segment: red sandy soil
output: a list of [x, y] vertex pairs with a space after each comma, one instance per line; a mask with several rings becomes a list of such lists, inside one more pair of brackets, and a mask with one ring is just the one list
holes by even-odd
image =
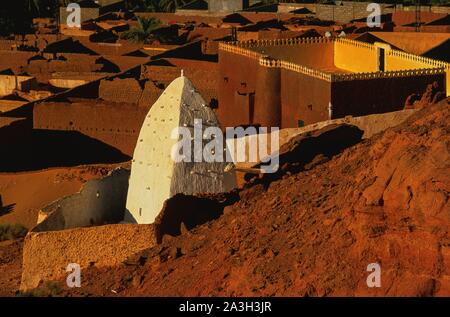
[[[256, 182], [239, 192], [239, 201], [225, 208], [221, 217], [188, 231], [183, 227], [180, 235], [175, 237], [165, 236], [161, 244], [136, 255], [121, 265], [106, 269], [92, 268], [82, 271], [82, 288], [72, 290], [63, 289], [60, 294], [68, 296], [339, 296], [450, 296], [450, 210], [449, 206], [450, 178], [449, 170], [450, 154], [450, 107], [445, 101], [421, 110], [405, 122], [343, 151], [329, 160], [322, 158], [315, 164], [307, 164], [301, 172], [287, 172], [272, 183]], [[367, 288], [367, 265], [375, 262], [381, 265], [381, 288]]]
[[22, 253], [23, 239], [19, 239], [14, 241], [6, 241], [0, 242], [0, 297], [9, 296], [14, 296], [18, 290], [20, 285], [21, 276], [22, 270]]

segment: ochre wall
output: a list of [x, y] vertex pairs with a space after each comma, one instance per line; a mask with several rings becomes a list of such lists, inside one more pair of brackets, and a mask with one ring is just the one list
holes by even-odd
[[257, 78], [254, 113], [254, 119], [252, 123], [264, 127], [280, 127], [281, 123], [281, 80], [280, 76], [281, 70], [279, 67], [268, 67], [260, 65], [257, 74]]
[[148, 109], [139, 107], [137, 105], [117, 104], [98, 104], [90, 102], [83, 103], [43, 103], [35, 105], [33, 116], [33, 125], [35, 129], [62, 130], [71, 130], [78, 131], [86, 135], [110, 145], [118, 149], [131, 157], [135, 147], [139, 132]]
[[[320, 41], [310, 39], [300, 44], [288, 45], [284, 42], [267, 40], [256, 43], [241, 43], [233, 47], [223, 45], [219, 52], [219, 105], [218, 114], [222, 127], [252, 124], [266, 126], [297, 127], [300, 119], [307, 124], [329, 119], [329, 106], [330, 100], [334, 110], [331, 118], [336, 118], [347, 115], [363, 115], [393, 111], [402, 109], [407, 97], [414, 93], [423, 93], [427, 85], [437, 80], [441, 87], [445, 87], [445, 77], [450, 75], [450, 65], [405, 53], [395, 53], [393, 58], [391, 50], [385, 51], [385, 71], [425, 68], [435, 68], [447, 65], [447, 74], [430, 74], [436, 70], [425, 71], [421, 74], [408, 72], [392, 73], [378, 73], [380, 60], [378, 48], [373, 45], [346, 39], [339, 39], [334, 42]], [[250, 97], [251, 92], [255, 95], [254, 111], [252, 116]], [[350, 72], [374, 74], [348, 74], [344, 72], [336, 72], [336, 67]], [[262, 58], [262, 54], [271, 56]], [[281, 62], [275, 59], [288, 60]]]
[[360, 42], [348, 40], [337, 40], [334, 44], [334, 65], [337, 67], [350, 72], [374, 72], [378, 71], [378, 55], [377, 48], [372, 45]]
[[444, 67], [446, 70], [446, 78], [445, 85], [443, 84], [446, 88], [446, 95], [450, 97], [450, 64], [410, 54], [395, 50], [385, 51], [385, 71], [408, 70], [416, 69], [435, 68], [439, 68]]
[[328, 118], [328, 105], [331, 99], [331, 83], [325, 80], [306, 75], [302, 73], [286, 69], [282, 69], [281, 74], [281, 128], [290, 128], [298, 126], [298, 120], [303, 120], [305, 125], [329, 119]]
[[251, 49], [264, 55], [268, 55], [274, 58], [291, 62], [301, 65], [317, 69], [327, 69], [334, 68], [333, 53], [333, 42], [316, 42], [306, 43], [291, 45], [279, 45], [256, 47]]
[[[325, 111], [329, 101], [329, 85], [326, 81], [310, 76], [295, 72], [296, 76], [293, 82], [281, 78], [284, 70], [278, 66], [272, 66], [260, 65], [259, 54], [263, 54], [318, 69], [334, 69], [333, 60], [333, 43], [326, 41], [311, 42], [298, 45], [278, 44], [271, 46], [252, 47], [251, 51], [258, 53], [254, 56], [244, 56], [244, 54], [223, 50], [219, 50], [219, 106], [217, 114], [222, 127], [253, 124], [253, 125], [285, 127], [296, 127], [299, 119], [309, 123], [327, 119]], [[252, 92], [254, 95], [254, 111], [250, 110]], [[296, 96], [300, 88], [305, 93], [300, 97]], [[287, 105], [282, 107], [282, 97], [287, 100]], [[314, 103], [313, 111], [306, 107]], [[288, 78], [288, 74], [282, 78]]]
[[385, 71], [407, 70], [418, 69], [430, 68], [429, 64], [424, 62], [417, 58], [409, 58], [394, 51], [387, 51], [385, 55]]
[[[65, 280], [68, 275], [66, 269], [69, 263], [78, 263], [82, 271], [90, 266], [103, 267], [118, 265], [134, 254], [156, 245], [156, 238], [153, 225], [140, 225], [120, 224], [95, 227], [71, 229], [67, 230], [43, 232], [29, 232], [24, 241], [22, 277], [20, 289], [25, 291], [38, 287], [41, 282]], [[89, 282], [81, 279], [81, 284]]]
[[24, 91], [28, 91], [31, 89], [36, 89], [37, 87], [36, 79], [34, 77], [26, 76], [4, 75], [0, 75], [0, 96], [4, 96], [13, 93], [14, 90]]
[[426, 75], [406, 77], [398, 77], [356, 80], [343, 81], [333, 82], [331, 95], [333, 110], [333, 118], [341, 118], [347, 115], [360, 116], [371, 114], [388, 112], [400, 110], [404, 108], [404, 104], [408, 96], [414, 93], [423, 93], [428, 85], [436, 81], [439, 83], [439, 87], [444, 87], [444, 74], [436, 74], [434, 75]]
[[249, 109], [242, 109], [242, 103], [235, 103], [236, 96], [238, 92], [242, 94], [247, 93], [256, 92], [257, 75], [260, 66], [258, 59], [221, 50], [219, 50], [219, 77], [218, 81], [219, 97], [219, 106], [216, 113], [222, 128], [237, 126], [243, 124], [245, 125], [250, 123], [249, 113]]
[[83, 85], [89, 82], [88, 80], [74, 79], [49, 79], [48, 81], [50, 85], [60, 88], [68, 88], [68, 89]]
[[16, 73], [20, 72], [27, 65], [28, 59], [35, 55], [35, 52], [15, 51], [0, 51], [0, 70], [12, 69]]

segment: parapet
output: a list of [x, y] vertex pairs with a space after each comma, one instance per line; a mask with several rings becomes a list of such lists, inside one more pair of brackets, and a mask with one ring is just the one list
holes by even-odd
[[270, 68], [281, 68], [300, 73], [324, 80], [329, 81], [332, 79], [331, 74], [314, 69], [294, 63], [282, 60], [272, 58], [254, 51], [250, 48], [269, 46], [284, 45], [295, 45], [309, 43], [332, 43], [333, 39], [313, 37], [313, 38], [282, 39], [276, 39], [252, 41], [232, 42], [219, 44], [219, 50], [222, 50], [245, 56], [259, 60], [259, 65]]
[[324, 72], [293, 63], [291, 62], [281, 61], [281, 67], [285, 69], [301, 73], [320, 79], [328, 81], [332, 81], [332, 74]]
[[236, 42], [231, 42], [233, 45], [244, 48], [264, 47], [269, 46], [297, 45], [302, 44], [309, 44], [318, 43], [316, 44], [332, 43], [334, 39], [322, 37], [306, 37], [306, 38], [270, 39], [253, 40]]
[[445, 74], [445, 70], [442, 66], [441, 68], [428, 68], [424, 69], [402, 70], [398, 71], [376, 72], [357, 73], [343, 74], [331, 74], [331, 81], [336, 82], [342, 81], [361, 80], [375, 79], [388, 78], [393, 78], [408, 77], [428, 75]]
[[227, 43], [219, 43], [219, 50], [222, 50], [227, 52], [231, 52], [231, 53], [240, 55], [255, 59], [259, 59], [262, 55], [262, 54], [255, 52], [238, 45], [235, 45]]
[[354, 46], [360, 48], [364, 48], [370, 50], [376, 50], [377, 48], [376, 46], [372, 44], [354, 40], [342, 38], [338, 38], [333, 40], [335, 41], [333, 42], [337, 43], [350, 46]]
[[388, 56], [394, 56], [420, 63], [423, 63], [434, 67], [435, 68], [445, 68], [446, 70], [450, 70], [450, 63], [445, 62], [433, 59], [426, 57], [416, 55], [393, 49], [386, 52]]
[[330, 73], [314, 69], [291, 62], [277, 59], [264, 55], [251, 49], [261, 47], [287, 45], [297, 45], [315, 43], [336, 43], [374, 51], [378, 49], [375, 45], [354, 40], [342, 38], [327, 38], [313, 37], [311, 38], [283, 39], [277, 39], [253, 40], [236, 42], [220, 43], [219, 50], [226, 51], [259, 60], [259, 65], [264, 67], [285, 69], [307, 75], [316, 78], [332, 82], [356, 80], [367, 80], [379, 78], [409, 77], [414, 76], [431, 75], [447, 73], [447, 78], [450, 73], [450, 64], [445, 62], [392, 49], [385, 52], [388, 56], [397, 56], [401, 58], [431, 66], [429, 67], [380, 72], [336, 73]]

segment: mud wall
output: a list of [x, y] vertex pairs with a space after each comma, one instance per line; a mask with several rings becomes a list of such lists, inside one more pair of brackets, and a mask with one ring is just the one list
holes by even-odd
[[48, 59], [31, 60], [26, 69], [29, 73], [38, 74], [42, 73], [65, 72], [83, 72], [87, 73], [92, 72], [98, 72], [113, 73], [121, 71], [115, 64], [101, 57], [82, 54], [69, 54], [65, 53], [59, 55], [58, 59]]
[[[219, 78], [218, 83], [219, 105], [217, 111], [218, 120], [222, 128], [249, 124], [251, 121], [250, 115], [249, 102], [235, 102], [235, 100], [249, 98], [249, 93], [255, 93], [257, 80], [256, 75], [260, 66], [257, 55], [252, 57], [236, 54], [219, 49]], [[272, 89], [270, 86], [265, 89]]]
[[[342, 22], [349, 22], [355, 19], [367, 18], [370, 13], [367, 9], [367, 7], [370, 2], [362, 2], [342, 1], [342, 5], [316, 4], [316, 17], [322, 20], [326, 20]], [[390, 8], [387, 8], [385, 4], [380, 4], [381, 8], [381, 15], [393, 12], [394, 9]]]
[[242, 125], [253, 125], [287, 127], [297, 127], [300, 119], [305, 124], [327, 119], [328, 104], [330, 100], [330, 86], [326, 80], [317, 78], [304, 73], [317, 73], [312, 69], [305, 70], [302, 66], [303, 73], [286, 69], [277, 61], [260, 62], [259, 58], [262, 54], [301, 61], [301, 65], [314, 65], [325, 68], [333, 68], [333, 42], [321, 41], [315, 43], [311, 42], [300, 45], [279, 45], [258, 47], [252, 48], [253, 51], [240, 52], [240, 48], [229, 48], [237, 52], [231, 52], [224, 49], [219, 50], [219, 107], [217, 113], [222, 127]]
[[292, 11], [302, 9], [300, 8], [305, 8], [312, 12], [313, 14], [316, 10], [316, 4], [314, 3], [294, 3], [286, 2], [282, 2], [278, 4], [278, 13], [288, 13]]
[[77, 87], [85, 84], [89, 82], [91, 80], [73, 79], [49, 79], [48, 82], [51, 85], [55, 87], [61, 88], [65, 88], [69, 89]]
[[411, 55], [411, 58], [407, 57], [409, 56], [398, 51], [387, 51], [385, 55], [385, 70], [388, 71], [403, 70], [414, 69], [418, 69], [431, 68], [432, 66], [427, 63], [423, 60], [421, 60], [419, 56]]
[[379, 70], [378, 51], [376, 47], [372, 45], [356, 41], [348, 40], [336, 40], [334, 43], [334, 65], [337, 67], [350, 72], [375, 72]]
[[281, 123], [281, 96], [283, 92], [281, 89], [282, 87], [280, 73], [281, 75], [281, 68], [277, 67], [260, 66], [257, 73], [257, 79], [254, 110], [254, 117], [250, 123], [265, 127], [280, 127]]
[[117, 77], [115, 78], [101, 80], [99, 88], [99, 97], [100, 99], [114, 103], [120, 103], [135, 104], [146, 109], [150, 108], [152, 104], [156, 101], [162, 92], [161, 88], [156, 87], [152, 80], [140, 81], [133, 78], [121, 78]]
[[[416, 21], [416, 16], [415, 9], [413, 6], [413, 10], [411, 12], [405, 11], [397, 11], [392, 14], [392, 20], [395, 24], [397, 26], [401, 26], [409, 24], [414, 24]], [[422, 23], [427, 23], [431, 22], [435, 20], [441, 19], [446, 17], [446, 14], [441, 14], [432, 12], [428, 12], [421, 10], [420, 15], [420, 19]], [[424, 9], [424, 6], [421, 6], [421, 9]]]
[[15, 73], [19, 73], [28, 62], [28, 59], [35, 55], [37, 53], [33, 52], [13, 51], [0, 51], [0, 70], [12, 69]]
[[24, 91], [28, 91], [37, 87], [37, 83], [35, 77], [26, 76], [4, 75], [0, 75], [0, 96], [5, 95], [11, 94], [15, 90]]
[[[118, 265], [134, 254], [156, 245], [156, 240], [153, 225], [135, 225], [119, 224], [85, 228], [80, 228], [61, 231], [39, 232], [30, 232], [25, 238], [23, 250], [22, 280], [20, 288], [24, 291], [38, 287], [44, 281], [59, 280], [64, 279], [69, 275], [66, 271], [68, 263], [76, 263], [80, 265], [81, 270], [91, 266], [104, 267]], [[83, 280], [83, 275], [81, 275], [81, 286], [89, 281]]]
[[281, 74], [281, 128], [291, 128], [299, 126], [299, 119], [305, 125], [329, 119], [328, 114], [328, 106], [331, 99], [331, 82], [321, 79], [312, 77], [302, 73], [286, 69], [282, 69]]
[[[0, 117], [0, 147], [8, 152], [16, 142], [20, 139], [27, 136], [31, 131], [32, 127], [32, 123], [31, 119], [27, 118], [16, 118]], [[5, 160], [5, 156], [2, 154], [2, 160]]]
[[128, 180], [130, 172], [124, 169], [116, 169], [104, 178], [95, 180], [88, 181], [83, 187], [79, 193], [60, 199], [47, 206], [40, 211], [40, 215], [41, 222], [32, 230], [33, 232], [54, 231], [105, 224], [117, 223], [123, 220], [126, 203], [126, 198], [128, 187]]
[[410, 54], [395, 50], [390, 50], [385, 52], [385, 71], [408, 70], [416, 69], [437, 68], [445, 68], [446, 72], [446, 79], [442, 87], [446, 87], [446, 95], [450, 97], [450, 64], [443, 62], [411, 54]]
[[99, 97], [104, 100], [121, 103], [120, 102], [128, 103], [137, 104], [142, 93], [142, 89], [139, 83], [136, 79], [132, 78], [127, 78], [123, 79], [115, 78], [111, 80], [105, 79], [100, 82], [99, 91]]
[[358, 116], [402, 110], [408, 96], [414, 93], [423, 93], [428, 85], [436, 81], [439, 83], [439, 87], [444, 87], [445, 78], [445, 74], [436, 74], [432, 75], [428, 75], [366, 79], [332, 82], [331, 98], [333, 109], [333, 114], [332, 118], [341, 118], [348, 115]]
[[317, 39], [317, 42], [308, 43], [303, 41], [301, 45], [279, 45], [256, 47], [252, 49], [264, 55], [268, 55], [274, 58], [291, 62], [297, 64], [313, 68], [320, 69], [322, 68], [327, 69], [334, 67], [333, 53], [334, 49], [334, 45], [332, 41]]
[[[420, 28], [420, 32], [425, 33], [450, 33], [450, 26], [444, 25], [422, 25]], [[415, 32], [416, 28], [413, 26], [395, 26], [393, 29], [394, 32]]]
[[86, 100], [85, 102], [66, 103], [60, 102], [41, 103], [34, 106], [33, 115], [33, 128], [38, 129], [72, 131], [78, 131], [90, 137], [101, 141], [118, 149], [123, 153], [132, 156], [135, 147], [139, 132], [146, 114], [147, 110], [136, 105], [124, 104], [104, 103]]

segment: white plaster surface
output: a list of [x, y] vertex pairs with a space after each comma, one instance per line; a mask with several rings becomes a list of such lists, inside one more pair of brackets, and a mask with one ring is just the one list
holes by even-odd
[[85, 184], [80, 192], [60, 199], [43, 208], [40, 212], [40, 218], [36, 227], [32, 229], [33, 232], [54, 231], [110, 223], [118, 223], [123, 217], [126, 200], [126, 194], [128, 185], [129, 171], [120, 168], [113, 171], [106, 177], [89, 181]]
[[184, 162], [176, 163], [171, 156], [171, 149], [179, 140], [171, 138], [172, 130], [178, 127], [189, 127], [193, 136], [194, 119], [201, 119], [203, 123], [203, 130], [210, 126], [220, 126], [212, 109], [206, 106], [206, 103], [188, 78], [181, 76], [171, 83], [151, 108], [142, 126], [134, 153], [129, 184], [125, 216], [125, 222], [131, 222], [143, 224], [153, 223], [163, 206], [165, 200], [178, 193], [188, 194], [225, 192], [235, 187], [235, 181], [234, 174], [224, 172], [227, 162], [215, 162], [211, 163], [203, 162]]

